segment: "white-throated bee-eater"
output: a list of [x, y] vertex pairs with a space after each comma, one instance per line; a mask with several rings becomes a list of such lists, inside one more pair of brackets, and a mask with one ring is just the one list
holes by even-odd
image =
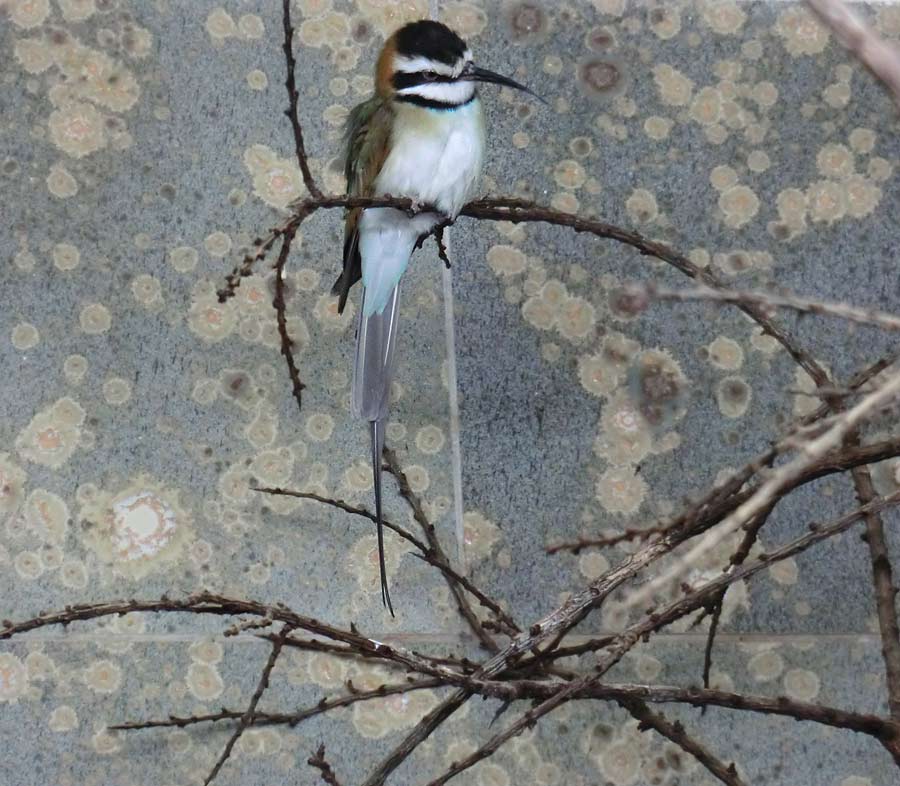
[[346, 125], [345, 172], [350, 195], [407, 197], [417, 206], [433, 209], [421, 212], [384, 208], [350, 209], [346, 217], [342, 273], [332, 291], [339, 296], [339, 311], [343, 311], [351, 287], [361, 278], [363, 286], [351, 396], [354, 414], [369, 421], [375, 497], [377, 534], [383, 602], [393, 615], [385, 568], [383, 539], [381, 473], [385, 422], [387, 417], [398, 326], [399, 283], [417, 241], [444, 219], [455, 219], [476, 186], [480, 176], [485, 139], [482, 109], [475, 85], [479, 82], [493, 83], [532, 92], [514, 80], [474, 65], [468, 45], [447, 26], [433, 21], [417, 21], [404, 26], [388, 38], [376, 63], [375, 96], [352, 109]]

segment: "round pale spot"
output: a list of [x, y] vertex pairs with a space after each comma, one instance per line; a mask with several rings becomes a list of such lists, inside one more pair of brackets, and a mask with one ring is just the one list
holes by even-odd
[[340, 127], [344, 125], [350, 111], [345, 106], [338, 104], [332, 104], [323, 111], [323, 119], [330, 125], [336, 127]]
[[660, 98], [664, 104], [672, 106], [685, 106], [690, 102], [693, 90], [693, 82], [678, 70], [667, 64], [657, 65], [653, 70], [654, 79]]
[[63, 166], [58, 164], [51, 167], [50, 171], [46, 179], [48, 189], [52, 195], [58, 198], [68, 198], [74, 196], [78, 191], [78, 183], [68, 170]]
[[741, 45], [742, 55], [749, 60], [759, 60], [763, 54], [763, 49], [762, 44], [759, 40], [753, 39], [745, 42]]
[[109, 329], [111, 324], [111, 316], [109, 310], [101, 304], [91, 304], [84, 307], [81, 311], [79, 317], [79, 323], [83, 332], [93, 335], [101, 334]]
[[513, 134], [512, 141], [515, 148], [522, 149], [527, 148], [530, 142], [530, 137], [526, 132], [518, 131]]
[[658, 206], [654, 195], [646, 189], [640, 188], [633, 191], [625, 203], [626, 209], [629, 215], [633, 221], [643, 223], [650, 222], [656, 219], [658, 215]]
[[891, 162], [884, 158], [880, 157], [873, 157], [869, 162], [867, 169], [868, 174], [873, 180], [881, 182], [886, 181], [892, 174], [894, 166]]
[[810, 218], [815, 222], [824, 222], [830, 224], [841, 219], [846, 214], [847, 206], [846, 192], [838, 183], [827, 180], [811, 183], [806, 192]]
[[758, 212], [760, 204], [755, 192], [746, 185], [734, 185], [721, 193], [718, 203], [720, 208], [724, 214], [726, 224], [733, 228], [738, 228], [747, 224]]
[[206, 20], [206, 29], [209, 35], [215, 40], [220, 41], [231, 36], [236, 35], [237, 29], [233, 19], [230, 14], [219, 6], [211, 11]]
[[20, 271], [27, 272], [33, 270], [36, 265], [36, 259], [32, 253], [23, 249], [22, 251], [17, 252], [13, 259], [13, 263]]
[[596, 487], [596, 496], [605, 510], [611, 513], [632, 514], [640, 508], [646, 494], [647, 488], [645, 481], [631, 467], [611, 467], [605, 471], [598, 481]]
[[680, 11], [677, 7], [667, 8], [664, 6], [660, 6], [650, 11], [650, 26], [656, 36], [663, 40], [668, 40], [676, 36], [681, 31], [681, 18]]
[[191, 272], [197, 265], [199, 258], [198, 252], [193, 248], [189, 246], [180, 246], [170, 251], [168, 255], [168, 260], [172, 267], [179, 272], [184, 273]]
[[711, 171], [709, 180], [712, 186], [718, 190], [722, 191], [736, 184], [738, 179], [737, 174], [732, 167], [725, 165], [718, 165]]
[[104, 660], [97, 660], [84, 670], [84, 681], [90, 689], [97, 693], [110, 694], [116, 692], [122, 683], [122, 672], [120, 667], [112, 661]]
[[557, 192], [551, 199], [551, 206], [559, 211], [573, 214], [578, 211], [580, 204], [579, 200], [572, 194], [567, 192]]
[[821, 53], [827, 45], [830, 37], [828, 30], [810, 10], [798, 5], [779, 14], [774, 29], [777, 34], [782, 38], [785, 49], [793, 56], [809, 56]]
[[29, 679], [26, 667], [19, 658], [11, 653], [3, 652], [0, 656], [0, 703], [15, 702], [25, 693], [29, 686]]
[[211, 256], [218, 258], [224, 257], [232, 248], [232, 240], [227, 234], [221, 231], [216, 231], [207, 236], [204, 241], [204, 247]]
[[330, 415], [323, 413], [316, 413], [307, 418], [306, 425], [306, 434], [313, 440], [319, 442], [327, 441], [331, 437], [334, 427], [334, 420]]
[[261, 18], [255, 14], [246, 14], [241, 16], [238, 22], [238, 29], [243, 36], [248, 39], [259, 39], [263, 37], [265, 30], [264, 24]]
[[743, 26], [747, 17], [746, 13], [732, 0], [719, 0], [718, 2], [703, 4], [703, 20], [714, 32], [720, 35], [732, 35], [738, 32]]
[[62, 271], [69, 271], [74, 269], [80, 264], [80, 251], [74, 246], [67, 243], [58, 243], [53, 247], [52, 254], [53, 261], [56, 268]]
[[204, 663], [193, 662], [189, 667], [186, 681], [188, 689], [195, 698], [201, 701], [210, 701], [219, 697], [224, 689], [224, 683], [215, 665]]
[[526, 268], [527, 257], [521, 250], [510, 245], [499, 244], [491, 247], [486, 256], [487, 261], [492, 270], [499, 275], [510, 276], [524, 272]]
[[657, 116], [650, 116], [645, 121], [643, 127], [646, 134], [652, 139], [659, 141], [668, 137], [673, 125], [673, 121], [663, 117]]
[[15, 570], [19, 577], [26, 580], [33, 580], [37, 578], [44, 572], [44, 568], [39, 557], [35, 552], [28, 551], [24, 551], [17, 555], [13, 562]]
[[785, 673], [783, 682], [786, 693], [791, 698], [802, 701], [811, 701], [818, 696], [820, 689], [820, 679], [814, 672], [804, 669], [797, 668], [789, 670]]
[[587, 552], [580, 555], [578, 562], [578, 567], [581, 574], [586, 578], [590, 580], [595, 579], [604, 573], [609, 567], [609, 563], [606, 557], [600, 552]]
[[131, 286], [132, 293], [135, 299], [140, 303], [144, 305], [150, 305], [161, 301], [161, 286], [159, 280], [152, 276], [147, 274], [141, 274], [134, 279]]
[[704, 87], [697, 94], [691, 103], [690, 110], [690, 116], [696, 122], [707, 127], [719, 122], [722, 114], [722, 95], [718, 89], [711, 87]]
[[27, 322], [23, 322], [16, 325], [13, 329], [11, 336], [13, 346], [20, 351], [24, 351], [33, 347], [39, 343], [40, 337], [39, 332], [35, 326]]
[[663, 665], [661, 661], [655, 657], [645, 654], [638, 654], [635, 659], [634, 668], [637, 676], [642, 682], [649, 683], [656, 681], [663, 669]]
[[78, 718], [74, 709], [67, 705], [63, 705], [55, 708], [48, 718], [48, 726], [50, 730], [59, 733], [71, 731], [78, 727]]
[[545, 73], [552, 75], [559, 75], [562, 71], [564, 65], [561, 57], [554, 55], [549, 55], [545, 57], [542, 68]]
[[798, 580], [799, 573], [796, 561], [792, 557], [773, 564], [768, 570], [769, 574], [776, 583], [783, 585], [795, 585]]
[[784, 661], [781, 655], [773, 650], [765, 650], [754, 655], [748, 662], [747, 666], [750, 673], [757, 682], [766, 682], [771, 681], [780, 677], [784, 670]]
[[41, 39], [19, 39], [14, 45], [14, 56], [21, 67], [29, 74], [39, 74], [48, 69], [53, 64], [53, 54]]
[[576, 189], [583, 185], [586, 178], [586, 174], [584, 168], [576, 161], [572, 159], [567, 159], [558, 163], [554, 170], [554, 178], [558, 185], [565, 188]]
[[46, 19], [50, 12], [49, 0], [15, 0], [4, 9], [9, 15], [10, 20], [17, 26], [24, 29], [30, 29], [41, 25]]
[[107, 402], [112, 405], [120, 405], [126, 403], [131, 397], [131, 385], [127, 380], [117, 377], [112, 377], [105, 382], [103, 386], [103, 395]]
[[431, 455], [438, 453], [444, 445], [445, 441], [445, 437], [441, 429], [433, 425], [421, 427], [417, 432], [415, 440], [416, 447], [422, 452]]
[[64, 362], [63, 367], [64, 374], [70, 383], [79, 383], [83, 378], [87, 370], [88, 364], [87, 360], [83, 355], [74, 354], [68, 356]]
[[834, 108], [842, 108], [848, 104], [851, 96], [851, 88], [849, 84], [841, 82], [829, 85], [823, 90], [822, 94], [823, 98], [828, 105]]
[[65, 20], [72, 22], [78, 22], [83, 21], [91, 17], [97, 11], [95, 0], [58, 0], [59, 5]]
[[759, 173], [766, 171], [771, 165], [770, 157], [762, 150], [754, 150], [749, 155], [747, 161], [748, 167], [751, 171]]
[[260, 91], [266, 89], [268, 85], [268, 77], [261, 69], [255, 69], [248, 72], [246, 78], [247, 84], [251, 89]]
[[743, 351], [738, 343], [731, 339], [723, 336], [719, 336], [707, 347], [710, 362], [715, 366], [724, 370], [737, 370], [743, 365], [744, 357]]
[[849, 142], [852, 149], [857, 152], [863, 154], [870, 153], [874, 148], [876, 137], [875, 132], [867, 128], [856, 128], [849, 134]]
[[825, 145], [819, 150], [816, 160], [818, 170], [823, 176], [835, 178], [843, 178], [852, 174], [854, 170], [854, 162], [853, 155], [847, 147], [841, 144], [830, 143]]
[[729, 376], [720, 381], [716, 388], [716, 399], [720, 412], [728, 418], [739, 418], [745, 414], [751, 401], [752, 393], [750, 386], [742, 377], [734, 376]]
[[89, 155], [106, 146], [107, 138], [102, 114], [91, 104], [83, 102], [70, 102], [53, 111], [48, 120], [51, 142], [72, 157], [79, 158]]
[[707, 249], [700, 248], [695, 248], [689, 254], [690, 261], [698, 267], [703, 268], [709, 267], [710, 261], [710, 255]]
[[771, 108], [777, 101], [779, 93], [775, 85], [770, 82], [761, 82], [754, 86], [752, 93], [753, 100], [757, 102], [762, 107], [767, 108]]
[[629, 786], [635, 782], [640, 772], [641, 760], [641, 755], [637, 746], [631, 742], [622, 740], [611, 745], [600, 755], [600, 770], [607, 780], [616, 786]]

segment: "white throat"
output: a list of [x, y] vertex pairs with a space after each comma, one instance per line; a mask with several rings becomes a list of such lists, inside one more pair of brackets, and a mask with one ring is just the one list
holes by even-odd
[[464, 104], [471, 100], [475, 92], [476, 86], [473, 81], [456, 81], [452, 82], [432, 82], [408, 87], [398, 91], [398, 96], [413, 95], [426, 100], [433, 101], [450, 106]]

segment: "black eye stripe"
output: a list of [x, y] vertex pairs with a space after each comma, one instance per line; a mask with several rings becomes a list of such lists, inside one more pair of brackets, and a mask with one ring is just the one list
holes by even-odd
[[417, 72], [413, 73], [397, 72], [392, 76], [392, 84], [396, 90], [401, 90], [405, 88], [426, 84], [443, 83], [452, 83], [456, 81], [453, 77], [433, 72]]

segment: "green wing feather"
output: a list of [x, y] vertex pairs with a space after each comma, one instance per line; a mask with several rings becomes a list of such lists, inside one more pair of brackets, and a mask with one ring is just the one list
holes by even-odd
[[[375, 181], [387, 154], [393, 115], [389, 102], [377, 96], [356, 106], [349, 114], [345, 127], [345, 163], [344, 170], [349, 194], [355, 196], [372, 196]], [[333, 294], [339, 295], [338, 311], [343, 312], [350, 289], [361, 277], [361, 261], [358, 249], [358, 226], [361, 210], [357, 208], [348, 211], [345, 218], [345, 233], [343, 255], [343, 270], [332, 289]]]

